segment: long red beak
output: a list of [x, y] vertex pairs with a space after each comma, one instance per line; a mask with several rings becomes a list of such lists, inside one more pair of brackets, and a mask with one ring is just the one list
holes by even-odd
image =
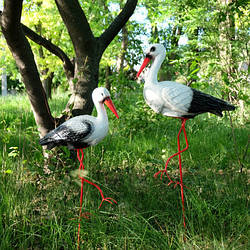
[[110, 98], [106, 98], [106, 100], [104, 102], [110, 110], [114, 113], [117, 118], [119, 118], [117, 111], [111, 99]]
[[143, 62], [140, 69], [137, 74], [136, 77], [138, 78], [141, 73], [143, 70], [147, 65], [150, 61], [151, 59], [148, 57], [146, 57]]

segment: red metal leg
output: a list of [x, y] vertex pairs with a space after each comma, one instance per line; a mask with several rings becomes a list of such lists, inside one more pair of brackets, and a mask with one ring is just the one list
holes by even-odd
[[[102, 200], [99, 206], [99, 208], [101, 207], [104, 201], [106, 201], [112, 204], [117, 204], [117, 201], [110, 197], [107, 197], [105, 198], [101, 189], [99, 186], [92, 182], [79, 175], [79, 177], [81, 180], [81, 186], [80, 203], [79, 221], [78, 230], [78, 237], [77, 235], [78, 241], [78, 250], [80, 246], [80, 229], [82, 213], [82, 209], [83, 191], [83, 183], [85, 182], [92, 185], [98, 189], [102, 198]], [[80, 174], [84, 169], [84, 167], [83, 160], [84, 156], [83, 149], [77, 149], [77, 157], [80, 163], [79, 170]], [[80, 153], [81, 151], [81, 155], [80, 157]]]
[[[98, 189], [102, 198], [102, 200], [99, 206], [99, 208], [100, 208], [103, 202], [106, 201], [112, 204], [113, 204], [113, 202], [117, 204], [117, 203], [114, 199], [109, 197], [105, 198], [102, 191], [100, 187], [94, 183], [79, 175], [79, 179], [80, 178], [82, 183], [81, 188], [81, 194], [80, 201], [80, 205], [82, 204], [83, 186], [83, 182], [85, 182], [91, 185], [92, 185]], [[82, 161], [83, 161], [84, 154], [82, 149], [77, 149], [77, 156], [80, 163], [79, 170], [82, 171], [84, 170], [84, 166]], [[79, 150], [80, 150], [82, 155], [81, 154], [81, 158], [80, 155]]]
[[[184, 197], [183, 180], [182, 172], [181, 157], [181, 153], [180, 153], [179, 154], [179, 163], [180, 179], [181, 194], [182, 204], [182, 209], [183, 221], [184, 229], [186, 225], [185, 220], [185, 212]], [[189, 145], [188, 144], [185, 128], [185, 125], [186, 119], [182, 119], [182, 123], [181, 125], [184, 135], [186, 142], [186, 147], [184, 151], [187, 150]], [[180, 142], [179, 138], [179, 136], [177, 140], [178, 146], [178, 151], [180, 152]], [[183, 153], [183, 150], [182, 151]]]
[[173, 184], [171, 183], [176, 183], [175, 186], [176, 188], [176, 185], [181, 184], [177, 181], [173, 181], [168, 174], [167, 170], [169, 162], [172, 158], [176, 156], [181, 154], [183, 152], [187, 150], [189, 146], [186, 134], [185, 127], [186, 120], [189, 120], [185, 118], [180, 119], [182, 120], [181, 128], [180, 129], [177, 136], [177, 143], [179, 143], [179, 138], [182, 131], [183, 131], [186, 143], [186, 147], [182, 150], [181, 151], [178, 147], [178, 152], [169, 157], [165, 165], [165, 169], [163, 170], [161, 170], [154, 174], [154, 177], [157, 178], [160, 173], [161, 175], [161, 179], [162, 179], [164, 172], [169, 180], [168, 186], [169, 185]]
[[[154, 176], [155, 178], [158, 177], [159, 174], [161, 174], [161, 179], [162, 179], [164, 172], [169, 180], [169, 181], [168, 185], [172, 185], [170, 184], [175, 183], [175, 187], [180, 184], [181, 190], [182, 210], [183, 212], [183, 219], [184, 229], [186, 225], [185, 220], [185, 215], [184, 196], [184, 191], [183, 187], [186, 187], [183, 183], [182, 167], [181, 160], [181, 153], [187, 150], [189, 146], [185, 129], [185, 124], [188, 119], [184, 118], [181, 118], [181, 127], [179, 131], [177, 136], [178, 152], [169, 157], [165, 165], [165, 169], [163, 170], [158, 171]], [[168, 162], [169, 164], [170, 159], [178, 155], [179, 159], [179, 166], [180, 178], [180, 182], [178, 181], [173, 181], [169, 176], [167, 172]], [[182, 151], [180, 148], [180, 135], [183, 130], [183, 132], [186, 144], [186, 146]]]

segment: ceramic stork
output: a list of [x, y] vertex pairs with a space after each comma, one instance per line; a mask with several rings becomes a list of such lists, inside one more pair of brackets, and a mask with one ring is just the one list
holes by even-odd
[[[97, 111], [97, 117], [92, 116], [88, 115], [82, 115], [74, 117], [70, 119], [63, 123], [59, 126], [40, 139], [40, 144], [44, 146], [46, 145], [47, 149], [51, 149], [57, 146], [66, 146], [70, 149], [73, 149], [77, 151], [77, 157], [80, 163], [79, 170], [81, 174], [84, 169], [83, 160], [84, 154], [83, 149], [97, 144], [107, 135], [109, 126], [107, 113], [104, 105], [105, 103], [118, 119], [119, 118], [118, 114], [114, 105], [110, 97], [110, 93], [107, 89], [103, 87], [95, 88], [92, 94], [92, 99], [94, 104]], [[80, 214], [79, 219], [81, 222], [81, 216], [83, 192], [83, 183], [85, 182], [92, 185], [98, 189], [102, 198], [99, 208], [100, 208], [103, 202], [106, 201], [112, 204], [117, 202], [113, 199], [109, 197], [105, 198], [102, 191], [100, 187], [94, 183], [79, 175], [81, 182], [80, 207]], [[80, 223], [79, 221], [78, 234], [78, 249], [79, 247], [79, 243]]]
[[[181, 190], [182, 205], [183, 215], [183, 223], [185, 228], [184, 201], [183, 181], [181, 159], [181, 153], [187, 150], [189, 146], [185, 129], [185, 124], [187, 120], [203, 113], [209, 112], [222, 117], [223, 116], [222, 111], [230, 111], [235, 109], [235, 107], [225, 101], [212, 96], [177, 82], [171, 81], [166, 81], [158, 82], [157, 78], [158, 72], [166, 55], [166, 50], [164, 46], [160, 44], [152, 44], [146, 52], [146, 56], [136, 77], [139, 77], [144, 68], [151, 62], [152, 62], [151, 66], [144, 80], [145, 80], [143, 93], [146, 103], [156, 112], [162, 114], [162, 115], [181, 119], [181, 127], [177, 136], [178, 152], [169, 157], [165, 165], [165, 169], [158, 172], [153, 176], [157, 177], [160, 173], [162, 178], [164, 172], [169, 180], [169, 185], [176, 182], [175, 186], [180, 184]], [[179, 163], [180, 181], [174, 181], [168, 176], [167, 169], [170, 159], [178, 155], [179, 159]], [[181, 150], [179, 138], [182, 130], [185, 138], [186, 147]]]

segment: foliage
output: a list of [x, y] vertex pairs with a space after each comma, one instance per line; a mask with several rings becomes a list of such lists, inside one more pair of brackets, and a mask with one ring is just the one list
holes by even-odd
[[[125, 85], [120, 94], [115, 98], [115, 87], [111, 89], [112, 97], [120, 116], [117, 121], [109, 111], [110, 128], [108, 136], [97, 146], [86, 149], [84, 162], [89, 178], [100, 185], [105, 193], [118, 201], [118, 207], [105, 203], [101, 209], [97, 209], [100, 199], [95, 190], [87, 185], [84, 186], [84, 212], [90, 212], [90, 220], [82, 219], [81, 234], [81, 249], [185, 249], [248, 249], [248, 239], [247, 208], [248, 204], [247, 179], [246, 169], [241, 173], [233, 143], [227, 114], [223, 119], [210, 115], [203, 115], [187, 122], [187, 130], [190, 148], [183, 156], [184, 182], [191, 189], [185, 189], [187, 228], [186, 235], [187, 241], [183, 243], [183, 231], [179, 186], [175, 189], [166, 185], [166, 180], [155, 180], [152, 175], [164, 166], [166, 158], [176, 150], [176, 137], [180, 123], [177, 119], [167, 118], [156, 114], [147, 108], [142, 100], [142, 87], [135, 84], [132, 89]], [[42, 150], [38, 143], [39, 137], [27, 97], [19, 95], [13, 97], [0, 98], [0, 128], [2, 132], [0, 136], [0, 163], [1, 167], [0, 178], [0, 249], [23, 249], [34, 248], [55, 249], [64, 248], [71, 249], [76, 248], [80, 189], [77, 180], [72, 173], [78, 166], [77, 159], [65, 148], [58, 149], [57, 156], [50, 161], [47, 169], [44, 169]], [[235, 126], [235, 134], [238, 144], [238, 151], [241, 158], [245, 155], [249, 125], [238, 123], [237, 112], [232, 116]], [[59, 114], [67, 101], [67, 93], [57, 93], [54, 100], [49, 101], [54, 116]], [[178, 180], [177, 159], [171, 161], [170, 174]], [[245, 167], [250, 160], [247, 155], [243, 162]]]
[[[88, 177], [100, 185], [104, 191], [119, 202], [118, 207], [105, 204], [100, 210], [96, 209], [100, 201], [95, 191], [86, 185], [84, 203], [85, 211], [92, 213], [90, 220], [83, 220], [81, 233], [82, 245], [84, 249], [228, 249], [248, 249], [248, 233], [247, 210], [248, 204], [247, 189], [248, 181], [245, 167], [249, 163], [248, 144], [249, 125], [246, 110], [242, 113], [240, 108], [231, 115], [236, 143], [234, 143], [228, 115], [222, 119], [208, 114], [200, 116], [187, 123], [187, 131], [191, 148], [183, 154], [184, 182], [190, 189], [185, 189], [187, 226], [187, 232], [183, 230], [178, 187], [174, 189], [166, 185], [166, 180], [155, 180], [152, 175], [164, 166], [166, 158], [176, 150], [176, 134], [180, 125], [178, 120], [163, 117], [154, 113], [145, 105], [142, 95], [142, 87], [132, 80], [130, 74], [143, 56], [142, 48], [149, 42], [163, 42], [167, 48], [167, 57], [162, 68], [161, 77], [178, 80], [209, 93], [231, 98], [235, 102], [242, 101], [246, 106], [248, 101], [247, 87], [249, 59], [249, 6], [246, 1], [232, 1], [227, 5], [222, 5], [220, 0], [151, 1], [147, 0], [140, 3], [139, 8], [146, 9], [147, 15], [144, 20], [133, 19], [127, 24], [128, 34], [128, 48], [125, 54], [126, 63], [123, 72], [117, 72], [117, 59], [121, 53], [122, 33], [114, 40], [105, 52], [100, 65], [100, 85], [105, 85], [105, 66], [111, 66], [111, 92], [121, 119], [115, 120], [110, 116], [110, 132], [103, 142], [96, 146], [85, 150], [85, 164], [88, 171]], [[79, 191], [78, 180], [71, 174], [78, 166], [75, 156], [63, 147], [55, 152], [56, 157], [50, 159], [47, 169], [44, 169], [42, 150], [38, 143], [38, 133], [27, 97], [18, 95], [0, 99], [0, 128], [2, 132], [0, 136], [0, 249], [29, 249], [42, 248], [47, 249], [76, 248], [79, 201]], [[26, 0], [23, 11], [23, 22], [60, 47], [73, 59], [73, 49], [67, 32], [61, 21], [53, 0]], [[67, 90], [68, 84], [59, 60], [44, 50], [42, 57], [40, 47], [31, 42], [41, 72], [47, 68], [54, 73], [53, 85], [63, 92], [50, 101], [53, 116], [59, 116], [68, 101]], [[80, 1], [95, 35], [99, 36], [120, 10], [122, 1], [114, 0], [99, 0], [97, 1]], [[0, 67], [5, 67], [11, 80], [21, 82], [21, 76], [1, 36]], [[170, 174], [178, 179], [177, 159], [172, 159]], [[180, 44], [180, 37], [186, 38], [188, 43]], [[182, 241], [185, 232], [188, 241]]]

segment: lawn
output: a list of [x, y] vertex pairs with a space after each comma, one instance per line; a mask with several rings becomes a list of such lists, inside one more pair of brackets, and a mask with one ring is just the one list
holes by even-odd
[[[184, 183], [189, 189], [185, 188], [186, 230], [183, 228], [180, 187], [168, 186], [167, 178], [157, 179], [153, 177], [154, 173], [163, 168], [168, 157], [177, 151], [176, 137], [180, 126], [180, 121], [155, 114], [144, 104], [141, 87], [134, 90], [125, 89], [119, 97], [113, 99], [120, 116], [119, 121], [109, 110], [110, 130], [108, 136], [96, 146], [85, 150], [84, 162], [88, 179], [98, 184], [103, 190], [104, 194], [118, 201], [118, 205], [112, 205], [106, 202], [98, 209], [101, 199], [97, 190], [92, 186], [84, 184], [83, 212], [90, 213], [89, 218], [83, 218], [81, 225], [81, 249], [249, 249], [248, 178], [246, 169], [249, 162], [247, 147], [249, 124], [243, 119], [239, 119], [237, 112], [232, 113], [233, 134], [228, 113], [222, 119], [207, 113], [187, 122], [186, 130], [191, 148], [182, 154], [184, 177]], [[0, 98], [0, 162], [1, 166], [0, 177], [0, 249], [76, 249], [79, 207], [80, 183], [75, 171], [79, 165], [74, 151], [70, 153], [66, 148], [57, 148], [45, 169], [42, 149], [38, 142], [39, 137], [30, 106], [25, 94]], [[59, 115], [67, 101], [67, 94], [58, 94], [49, 102], [54, 115]], [[178, 158], [174, 158], [170, 163], [170, 176], [178, 180]], [[180, 142], [185, 146], [183, 137]]]

